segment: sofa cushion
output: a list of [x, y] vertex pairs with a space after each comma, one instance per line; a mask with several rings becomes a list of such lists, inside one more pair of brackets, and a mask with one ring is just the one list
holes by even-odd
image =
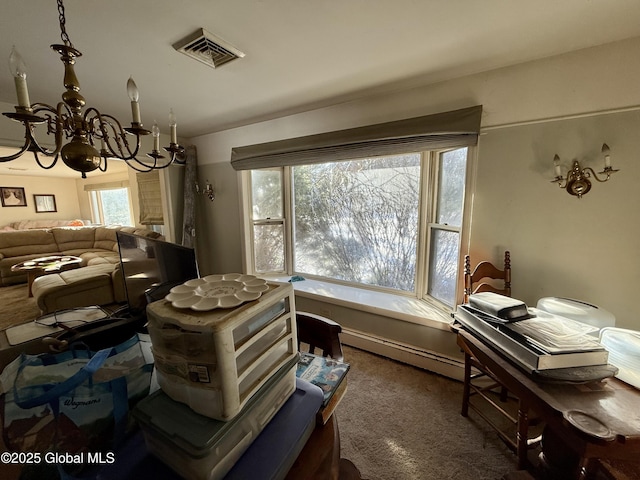
[[92, 249], [94, 248], [95, 228], [73, 227], [60, 227], [51, 229], [58, 247], [60, 251], [83, 250]]
[[[17, 257], [25, 255], [40, 256], [44, 256], [49, 255], [53, 252], [60, 252], [54, 236], [52, 232], [48, 230], [29, 230], [25, 231], [9, 231], [3, 232], [0, 236], [0, 253], [2, 257]], [[17, 261], [13, 263], [18, 263], [21, 261]]]
[[96, 265], [39, 277], [35, 279], [32, 289], [34, 297], [40, 309], [43, 314], [59, 310], [92, 305], [107, 305], [115, 302], [111, 276], [114, 269], [114, 265]]
[[83, 265], [93, 265], [106, 264], [115, 265], [120, 263], [120, 258], [117, 252], [101, 250], [91, 251], [80, 253], [78, 256], [83, 259]]
[[100, 249], [109, 250], [117, 252], [117, 241], [116, 232], [122, 228], [120, 227], [109, 227], [101, 226], [95, 228], [95, 235], [93, 247], [95, 249]]
[[159, 233], [145, 228], [129, 227], [120, 227], [120, 231], [127, 233], [133, 234], [150, 238], [155, 239], [159, 239], [164, 240], [164, 237]]

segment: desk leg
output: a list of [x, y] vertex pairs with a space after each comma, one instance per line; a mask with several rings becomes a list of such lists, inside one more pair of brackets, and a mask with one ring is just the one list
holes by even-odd
[[463, 398], [462, 403], [461, 414], [464, 418], [468, 416], [469, 400], [470, 391], [471, 363], [471, 359], [469, 354], [465, 350], [464, 357], [464, 371], [463, 394]]

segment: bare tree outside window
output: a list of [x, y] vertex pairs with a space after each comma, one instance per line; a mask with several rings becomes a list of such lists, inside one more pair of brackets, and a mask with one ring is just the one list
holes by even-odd
[[347, 281], [414, 292], [417, 243], [420, 188], [420, 154], [349, 161], [329, 164], [298, 166], [293, 168], [295, 255], [295, 271]]

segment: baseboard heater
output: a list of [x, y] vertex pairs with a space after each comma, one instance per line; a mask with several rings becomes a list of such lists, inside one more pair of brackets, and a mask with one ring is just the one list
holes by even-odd
[[341, 335], [341, 340], [343, 344], [357, 348], [389, 358], [448, 377], [453, 379], [462, 381], [464, 376], [464, 362], [462, 361], [413, 346], [355, 330], [343, 328]]

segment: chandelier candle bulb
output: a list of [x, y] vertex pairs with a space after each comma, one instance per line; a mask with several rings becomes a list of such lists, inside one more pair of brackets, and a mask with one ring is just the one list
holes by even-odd
[[177, 144], [177, 122], [176, 117], [173, 111], [173, 109], [170, 109], [169, 119], [170, 133], [170, 143], [173, 144]]
[[132, 123], [136, 124], [140, 124], [141, 122], [140, 110], [138, 100], [139, 102], [139, 92], [136, 84], [131, 76], [127, 82], [127, 89], [128, 95], [131, 101], [132, 117]]
[[27, 78], [26, 70], [26, 66], [21, 56], [13, 45], [9, 58], [9, 64], [11, 72], [14, 77], [15, 86], [17, 95], [18, 105], [23, 108], [30, 108], [30, 102], [27, 85], [26, 76]]
[[152, 134], [154, 141], [153, 148], [154, 152], [159, 150], [159, 144], [160, 130], [157, 124], [158, 123], [154, 121], [154, 123], [152, 127]]

